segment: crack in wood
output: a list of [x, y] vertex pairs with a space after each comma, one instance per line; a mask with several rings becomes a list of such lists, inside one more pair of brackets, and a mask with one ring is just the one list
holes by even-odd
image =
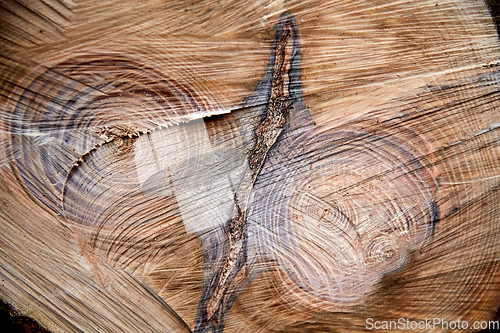
[[249, 199], [252, 188], [268, 153], [282, 132], [289, 112], [292, 107], [293, 100], [290, 98], [289, 87], [290, 80], [288, 75], [291, 68], [295, 49], [294, 40], [296, 38], [291, 15], [286, 13], [281, 16], [282, 27], [276, 33], [275, 59], [273, 68], [271, 92], [268, 104], [266, 117], [257, 128], [255, 132], [256, 138], [256, 144], [249, 156], [249, 166], [240, 185], [234, 195], [234, 203], [233, 216], [227, 224], [227, 235], [229, 243], [229, 249], [215, 287], [206, 304], [206, 322], [199, 323], [197, 332], [209, 331], [209, 327], [217, 327], [220, 331], [224, 314], [224, 301], [230, 288], [238, 289], [238, 285], [243, 283], [247, 274], [245, 264], [246, 260], [245, 227]]

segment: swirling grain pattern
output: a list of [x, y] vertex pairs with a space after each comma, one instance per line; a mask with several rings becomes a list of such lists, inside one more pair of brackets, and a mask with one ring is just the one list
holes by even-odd
[[315, 128], [308, 132], [293, 136], [285, 136], [280, 140], [263, 169], [262, 176], [256, 184], [254, 200], [249, 213], [261, 255], [279, 266], [284, 281], [288, 280], [292, 291], [314, 306], [338, 308], [343, 304], [356, 301], [371, 289], [383, 275], [395, 271], [403, 265], [409, 251], [419, 249], [432, 233], [435, 224], [439, 219], [439, 210], [434, 202], [436, 184], [433, 178], [423, 166], [402, 140], [402, 133], [395, 134], [346, 131], [342, 127], [334, 131]]
[[[205, 253], [215, 253], [215, 259], [206, 261], [208, 281], [198, 311], [198, 332], [223, 331], [226, 315], [239, 289], [251, 281], [247, 258], [247, 243], [255, 245], [254, 251], [261, 262], [275, 263], [283, 281], [296, 295], [307, 303], [329, 307], [358, 300], [378, 282], [380, 277], [401, 267], [409, 251], [419, 248], [431, 233], [438, 214], [434, 203], [432, 178], [402, 143], [393, 141], [399, 134], [359, 132], [352, 128], [322, 129], [315, 127], [300, 98], [300, 78], [298, 32], [292, 17], [284, 15], [276, 29], [276, 48], [271, 57], [268, 73], [261, 84], [259, 93], [269, 98], [264, 120], [252, 126], [255, 138], [249, 142], [253, 148], [245, 155], [238, 131], [229, 131], [231, 137], [223, 139], [223, 127], [216, 128], [217, 120], [188, 120], [199, 118], [216, 105], [189, 87], [132, 60], [118, 56], [102, 55], [70, 59], [29, 79], [16, 102], [12, 122], [12, 154], [24, 183], [41, 204], [62, 215], [86, 235], [91, 252], [105, 253], [106, 260], [137, 270], [137, 256], [161, 230], [181, 219], [186, 229], [202, 238]], [[248, 239], [247, 218], [252, 229], [252, 239]], [[153, 247], [159, 249], [164, 242], [158, 240]], [[250, 96], [243, 105], [255, 104]], [[289, 116], [285, 111], [289, 108], [295, 109]], [[222, 241], [228, 245], [213, 245]], [[253, 199], [249, 206], [250, 191]]]
[[195, 118], [203, 117], [210, 110], [214, 113], [224, 112], [200, 94], [200, 90], [179, 82], [136, 61], [118, 55], [106, 54], [69, 59], [50, 69], [41, 68], [40, 73], [32, 74], [19, 84], [20, 88], [12, 95], [13, 113], [11, 117], [11, 158], [16, 161], [20, 175], [31, 192], [42, 204], [58, 214], [62, 214], [61, 204], [63, 187], [71, 168], [82, 161], [82, 157], [97, 147], [116, 138], [137, 136], [161, 125], [167, 126]]

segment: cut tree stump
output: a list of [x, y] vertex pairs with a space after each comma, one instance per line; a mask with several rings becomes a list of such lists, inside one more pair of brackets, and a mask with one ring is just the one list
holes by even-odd
[[478, 331], [486, 325], [499, 325], [500, 280], [500, 42], [486, 3], [479, 1], [223, 1], [134, 1], [6, 0], [0, 5], [0, 299], [52, 332], [352, 332], [381, 328], [385, 331], [416, 331], [414, 325], [426, 320], [434, 322], [421, 331]]

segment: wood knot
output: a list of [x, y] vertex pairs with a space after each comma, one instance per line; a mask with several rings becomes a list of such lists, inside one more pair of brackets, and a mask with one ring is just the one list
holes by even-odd
[[[281, 161], [279, 166], [265, 162], [261, 173], [263, 181], [255, 183], [255, 198], [250, 208], [249, 216], [259, 216], [259, 226], [249, 226], [257, 235], [262, 255], [272, 262], [278, 263], [280, 278], [295, 295], [307, 303], [335, 308], [341, 304], [354, 303], [373, 288], [383, 275], [397, 270], [404, 264], [409, 251], [417, 249], [431, 236], [435, 221], [435, 205], [433, 201], [435, 182], [426, 171], [424, 158], [428, 152], [415, 150], [413, 144], [419, 137], [406, 138], [407, 131], [385, 131], [379, 126], [376, 134], [360, 130], [316, 128], [303, 134], [291, 134], [279, 141], [269, 158]], [[265, 183], [272, 178], [274, 184]]]

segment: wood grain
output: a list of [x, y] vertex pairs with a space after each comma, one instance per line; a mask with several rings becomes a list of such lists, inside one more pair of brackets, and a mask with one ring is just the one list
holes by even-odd
[[258, 126], [265, 118], [271, 94], [277, 22], [285, 10], [293, 14], [300, 43], [300, 61], [294, 62], [292, 108], [285, 127], [265, 156], [264, 162], [254, 182], [246, 211], [244, 277], [234, 273], [235, 283], [224, 284], [224, 304], [213, 332], [345, 332], [366, 330], [366, 319], [383, 320], [438, 318], [445, 320], [494, 320], [500, 305], [498, 228], [500, 156], [499, 129], [500, 43], [485, 3], [465, 1], [351, 1], [147, 1], [19, 1], [2, 2], [0, 38], [0, 230], [0, 297], [53, 332], [176, 332], [203, 331], [203, 310], [230, 252], [229, 221], [235, 209], [233, 200], [258, 140]]

